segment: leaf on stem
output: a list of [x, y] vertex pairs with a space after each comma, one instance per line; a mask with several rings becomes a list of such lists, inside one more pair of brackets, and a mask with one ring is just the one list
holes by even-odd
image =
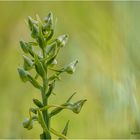
[[31, 84], [35, 87], [39, 89], [41, 89], [41, 87], [39, 83], [30, 75], [28, 75], [28, 78]]
[[[70, 120], [68, 120], [62, 132], [62, 134], [66, 136], [68, 131], [69, 121]], [[60, 140], [64, 140], [61, 138], [57, 139]]]
[[40, 111], [38, 109], [38, 121], [42, 127], [44, 132], [47, 134], [49, 134], [50, 133], [46, 125], [42, 115]]
[[50, 56], [50, 57], [54, 57], [52, 56], [56, 55], [57, 50], [57, 46], [56, 42], [54, 42], [46, 48], [46, 54]]
[[67, 100], [66, 103], [69, 103], [73, 97], [76, 93], [75, 91]]
[[66, 140], [67, 139], [69, 139], [64, 135], [62, 134], [51, 128], [50, 127], [50, 132], [59, 137]]

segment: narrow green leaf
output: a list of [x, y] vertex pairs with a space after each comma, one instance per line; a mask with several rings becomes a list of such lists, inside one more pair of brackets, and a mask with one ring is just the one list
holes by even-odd
[[50, 133], [46, 125], [42, 115], [40, 111], [38, 109], [38, 121], [42, 127], [44, 132], [45, 132], [46, 139], [51, 138]]
[[[68, 128], [69, 124], [69, 120], [68, 120], [62, 132], [63, 135], [67, 136]], [[64, 140], [61, 138], [57, 139], [60, 140]]]
[[76, 93], [75, 91], [68, 99], [66, 102], [67, 103], [69, 103], [73, 97]]
[[51, 128], [50, 127], [50, 132], [59, 137], [66, 140], [69, 139], [64, 135]]
[[60, 107], [58, 107], [56, 108], [50, 112], [49, 116], [51, 117], [55, 115], [56, 115], [61, 112], [64, 108]]
[[35, 87], [39, 89], [41, 89], [41, 87], [37, 81], [30, 75], [28, 75], [28, 78], [31, 84]]
[[46, 54], [52, 57], [52, 56], [56, 55], [57, 49], [57, 45], [55, 41], [54, 43], [53, 43], [46, 48]]

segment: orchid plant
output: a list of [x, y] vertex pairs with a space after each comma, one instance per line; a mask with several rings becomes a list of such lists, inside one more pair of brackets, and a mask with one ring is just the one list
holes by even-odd
[[[38, 15], [36, 15], [36, 19], [33, 19], [33, 18], [29, 16], [27, 21], [25, 22], [28, 24], [31, 34], [32, 39], [33, 37], [33, 41], [27, 42], [26, 42], [22, 40], [20, 42], [20, 46], [23, 52], [24, 52], [23, 59], [24, 61], [23, 66], [18, 67], [18, 72], [20, 77], [23, 82], [28, 82], [30, 83], [36, 88], [40, 91], [42, 99], [41, 101], [37, 99], [33, 99], [33, 104], [34, 102], [35, 107], [29, 108], [29, 118], [26, 118], [23, 122], [23, 127], [29, 130], [31, 130], [33, 127], [35, 121], [39, 123], [41, 126], [43, 131], [40, 135], [40, 139], [48, 139], [48, 140], [52, 139], [52, 134], [58, 136], [59, 140], [63, 139], [67, 139], [67, 134], [69, 122], [68, 120], [62, 132], [58, 132], [52, 128], [51, 123], [51, 118], [54, 117], [63, 110], [66, 109], [70, 110], [75, 113], [78, 114], [80, 111], [83, 105], [86, 101], [86, 99], [77, 101], [78, 102], [73, 102], [71, 101], [75, 93], [74, 93], [62, 104], [61, 105], [51, 104], [48, 103], [49, 97], [53, 95], [54, 93], [53, 91], [55, 87], [56, 81], [60, 81], [60, 75], [64, 73], [73, 74], [75, 71], [78, 60], [75, 60], [67, 65], [61, 68], [57, 68], [57, 61], [56, 59], [58, 54], [61, 49], [65, 46], [68, 39], [68, 35], [64, 34], [65, 35], [61, 35], [56, 38], [53, 37], [54, 33], [54, 26], [53, 15], [54, 14], [50, 13], [43, 19], [42, 21]], [[53, 71], [50, 74], [49, 71]]]

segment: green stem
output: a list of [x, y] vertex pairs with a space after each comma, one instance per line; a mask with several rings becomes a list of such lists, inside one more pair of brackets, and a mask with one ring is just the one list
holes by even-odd
[[[43, 82], [43, 86], [41, 94], [42, 94], [42, 101], [44, 106], [47, 106], [48, 104], [48, 99], [46, 98], [46, 94], [48, 86], [47, 72], [46, 70], [46, 75], [42, 78]], [[49, 109], [42, 111], [42, 114], [46, 125], [49, 131], [50, 127], [50, 122], [48, 110]], [[45, 139], [50, 140], [51, 138], [51, 136], [49, 132], [47, 133], [43, 132], [43, 136], [45, 133]], [[43, 56], [45, 59], [45, 51], [43, 48], [42, 53], [43, 51]]]
[[[47, 79], [45, 78], [43, 78], [43, 83], [42, 94], [42, 98], [43, 104], [44, 106], [48, 105], [48, 100], [45, 95], [46, 95], [47, 87], [48, 83], [47, 85]], [[49, 131], [49, 126], [50, 128], [49, 124], [50, 120], [49, 119], [49, 115], [48, 110], [44, 110], [43, 112], [42, 110], [42, 114], [46, 125]], [[48, 134], [45, 134], [45, 138], [49, 140], [50, 139], [51, 139], [50, 133], [46, 133]]]

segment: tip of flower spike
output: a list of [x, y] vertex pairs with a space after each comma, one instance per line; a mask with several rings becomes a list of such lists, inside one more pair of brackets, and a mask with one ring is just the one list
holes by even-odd
[[75, 60], [75, 65], [78, 63], [80, 62], [77, 60]]
[[51, 10], [45, 18], [44, 21], [47, 22], [53, 19], [53, 12], [52, 14]]
[[36, 16], [37, 21], [41, 22], [41, 19], [37, 13]]
[[33, 25], [38, 23], [39, 22], [35, 20], [30, 16], [28, 16], [28, 24], [31, 31], [32, 31], [32, 29]]

